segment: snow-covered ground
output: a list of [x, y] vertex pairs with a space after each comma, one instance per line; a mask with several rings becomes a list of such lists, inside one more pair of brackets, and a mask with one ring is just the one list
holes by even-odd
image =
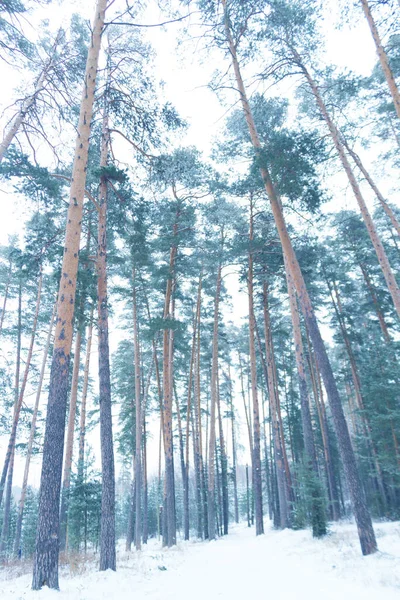
[[1, 571], [0, 594], [1, 600], [180, 600], [258, 600], [270, 598], [276, 600], [400, 600], [400, 523], [375, 524], [380, 552], [366, 558], [361, 555], [354, 524], [341, 524], [334, 527], [330, 535], [323, 540], [313, 540], [309, 531], [275, 531], [267, 527], [266, 534], [256, 538], [253, 530], [241, 525], [233, 528], [230, 535], [215, 542], [182, 543], [169, 550], [161, 550], [159, 542], [153, 541], [140, 553], [119, 551], [117, 572], [97, 572], [94, 563], [74, 563], [62, 569], [60, 579], [61, 593], [45, 589], [37, 593], [30, 590], [31, 574], [20, 574], [24, 566], [9, 567]]

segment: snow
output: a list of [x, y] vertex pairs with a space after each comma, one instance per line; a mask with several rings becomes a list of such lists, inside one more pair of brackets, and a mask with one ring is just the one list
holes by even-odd
[[60, 575], [61, 593], [46, 588], [37, 593], [30, 590], [31, 578], [30, 572], [17, 576], [22, 566], [9, 567], [0, 573], [0, 600], [118, 600], [122, 599], [149, 600], [240, 600], [269, 598], [276, 600], [398, 600], [400, 596], [400, 523], [381, 523], [375, 525], [380, 551], [366, 558], [361, 555], [354, 523], [342, 523], [332, 527], [330, 535], [322, 540], [314, 540], [309, 531], [275, 531], [268, 526], [265, 535], [256, 538], [253, 530], [241, 525], [234, 527], [229, 535], [214, 542], [182, 542], [172, 549], [161, 549], [159, 541], [152, 540], [143, 551], [126, 553], [122, 545], [118, 553], [118, 572], [97, 572], [95, 562], [71, 562], [70, 566], [62, 568]]

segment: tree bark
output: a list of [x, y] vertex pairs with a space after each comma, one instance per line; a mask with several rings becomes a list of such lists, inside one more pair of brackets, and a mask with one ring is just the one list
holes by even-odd
[[[260, 167], [260, 171], [270, 203], [281, 242], [293, 279], [300, 302], [309, 330], [327, 391], [347, 480], [350, 492], [360, 540], [361, 547], [363, 554], [369, 554], [377, 551], [377, 545], [370, 515], [366, 502], [365, 494], [358, 471], [343, 410], [330, 363], [303, 276], [288, 233], [279, 201], [263, 156], [261, 143], [257, 132], [241, 74], [236, 49], [229, 26], [228, 16], [226, 12], [226, 0], [221, 0], [225, 11], [225, 30], [242, 106], [257, 159]], [[400, 311], [400, 294], [399, 296], [399, 313]]]
[[75, 427], [75, 422], [78, 392], [78, 385], [80, 365], [80, 359], [82, 340], [82, 323], [81, 319], [76, 332], [74, 359], [68, 419], [66, 448], [64, 454], [64, 467], [62, 488], [60, 514], [60, 551], [65, 552], [67, 548], [67, 528], [69, 497], [69, 492], [71, 477]]
[[85, 79], [81, 104], [72, 176], [63, 259], [58, 300], [55, 340], [50, 380], [49, 396], [46, 422], [38, 517], [38, 522], [32, 588], [37, 591], [44, 585], [54, 589], [59, 589], [58, 576], [59, 534], [59, 509], [68, 385], [68, 377], [73, 328], [73, 323], [80, 240], [91, 122], [99, 54], [107, 0], [97, 0], [90, 44], [86, 65]]
[[[99, 385], [100, 423], [102, 477], [102, 494], [100, 540], [100, 570], [116, 570], [115, 527], [115, 476], [112, 425], [112, 414], [110, 368], [109, 348], [108, 311], [107, 267], [107, 180], [103, 174], [100, 178], [98, 229], [97, 274], [98, 318]], [[108, 162], [109, 136], [107, 107], [105, 107], [103, 117], [100, 164], [101, 169], [106, 167]]]
[[397, 86], [390, 66], [388, 57], [384, 49], [377, 26], [371, 12], [369, 4], [367, 0], [360, 0], [366, 18], [375, 44], [377, 53], [391, 94], [393, 99], [395, 109], [398, 117], [400, 118], [400, 94]]

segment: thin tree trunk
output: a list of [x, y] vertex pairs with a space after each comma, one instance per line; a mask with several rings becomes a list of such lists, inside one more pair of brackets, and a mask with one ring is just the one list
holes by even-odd
[[227, 535], [229, 526], [229, 509], [228, 486], [227, 459], [222, 419], [219, 386], [219, 380], [218, 382], [217, 406], [218, 410], [219, 436], [219, 441], [221, 465], [221, 476], [222, 498], [222, 519], [221, 526], [223, 526], [223, 535]]
[[[109, 569], [116, 570], [115, 525], [115, 477], [112, 423], [111, 389], [109, 349], [108, 312], [107, 268], [107, 182], [106, 177], [102, 175], [100, 179], [98, 227], [97, 275], [98, 318], [99, 385], [100, 427], [102, 477], [102, 494], [100, 540], [100, 571]], [[107, 107], [105, 107], [103, 117], [100, 164], [100, 168], [106, 168], [108, 160], [109, 135]]]
[[208, 443], [209, 444], [208, 461], [208, 531], [210, 540], [214, 540], [216, 536], [215, 494], [215, 455], [216, 433], [215, 427], [218, 386], [218, 336], [219, 306], [221, 289], [222, 273], [222, 267], [219, 263], [217, 272], [216, 289], [214, 301], [213, 337], [212, 348], [211, 392], [210, 419], [210, 427]]
[[13, 119], [0, 144], [0, 163], [2, 160], [7, 150], [11, 144], [20, 127], [24, 124], [24, 119], [36, 101], [37, 97], [44, 88], [45, 83], [50, 71], [53, 66], [56, 55], [56, 51], [62, 36], [62, 30], [60, 29], [57, 35], [49, 57], [36, 81], [33, 93], [23, 101], [19, 110]]
[[18, 395], [15, 402], [13, 416], [13, 421], [4, 463], [0, 485], [0, 505], [1, 503], [8, 469], [12, 454], [14, 450], [19, 419], [24, 397], [33, 351], [38, 319], [41, 298], [42, 284], [42, 271], [40, 270], [39, 280], [34, 318], [32, 328], [30, 343], [26, 360], [24, 373], [20, 390], [19, 387], [19, 378], [21, 342], [21, 284], [19, 289], [18, 312], [18, 331], [17, 358], [17, 369], [15, 390]]
[[192, 343], [190, 363], [189, 367], [188, 390], [186, 417], [186, 436], [185, 459], [185, 479], [183, 483], [184, 501], [184, 539], [189, 541], [189, 457], [190, 439], [191, 405], [191, 400], [193, 383], [194, 367], [196, 348], [196, 338], [197, 330], [200, 326], [201, 295], [202, 287], [202, 270], [199, 279], [197, 298], [195, 319], [194, 319]]
[[[359, 474], [340, 398], [330, 363], [304, 279], [287, 230], [279, 200], [276, 193], [262, 153], [262, 146], [257, 132], [241, 74], [236, 49], [229, 26], [228, 16], [226, 10], [226, 0], [221, 0], [225, 11], [225, 30], [241, 101], [255, 153], [260, 166], [260, 172], [267, 192], [284, 253], [286, 254], [287, 260], [315, 350], [317, 354], [329, 400], [347, 480], [350, 492], [363, 554], [369, 554], [376, 551], [377, 545], [370, 515], [366, 502], [365, 494]], [[400, 293], [399, 295], [399, 313], [400, 311]]]
[[59, 534], [59, 509], [68, 385], [68, 377], [75, 305], [75, 298], [82, 217], [91, 124], [99, 54], [107, 0], [97, 0], [91, 38], [91, 42], [88, 52], [83, 93], [81, 104], [74, 161], [72, 173], [69, 204], [58, 300], [55, 340], [51, 372], [44, 445], [38, 517], [38, 523], [32, 587], [36, 591], [44, 585], [54, 589], [59, 589], [58, 576]]
[[235, 523], [239, 523], [239, 512], [238, 497], [237, 474], [237, 450], [236, 445], [235, 426], [235, 422], [233, 401], [232, 382], [230, 370], [230, 365], [228, 362], [229, 393], [229, 396], [231, 419], [232, 451], [232, 473], [234, 492], [234, 507]]
[[371, 12], [369, 4], [367, 0], [360, 0], [366, 18], [375, 44], [377, 53], [392, 97], [397, 115], [400, 119], [400, 94], [394, 78], [392, 70], [389, 63], [389, 60], [382, 43], [377, 26]]
[[57, 306], [57, 303], [55, 303], [51, 318], [50, 325], [43, 354], [42, 362], [35, 402], [32, 418], [28, 443], [23, 480], [18, 508], [14, 546], [14, 556], [20, 556], [20, 551], [23, 513], [24, 509], [28, 482], [30, 464], [33, 446], [36, 430], [36, 425], [39, 405], [46, 366], [52, 335]]
[[257, 372], [255, 342], [255, 324], [254, 303], [253, 280], [254, 262], [252, 246], [254, 237], [253, 218], [253, 199], [251, 196], [250, 201], [250, 217], [249, 240], [250, 248], [248, 254], [248, 276], [247, 280], [248, 290], [249, 320], [249, 347], [250, 363], [251, 385], [253, 412], [253, 438], [252, 469], [254, 493], [255, 510], [256, 528], [256, 535], [264, 534], [263, 511], [262, 486], [261, 455], [260, 417], [257, 384]]
[[142, 448], [142, 417], [141, 394], [140, 347], [139, 338], [137, 308], [136, 283], [136, 272], [134, 267], [132, 279], [133, 283], [133, 324], [134, 346], [135, 393], [135, 415], [136, 419], [135, 432], [135, 444], [136, 448], [135, 455], [135, 469], [136, 495], [136, 503], [135, 510], [136, 514], [135, 529], [135, 544], [136, 550], [141, 550], [141, 544], [142, 527], [141, 510], [142, 480], [141, 450]]
[[78, 477], [79, 481], [83, 481], [83, 473], [85, 458], [86, 419], [87, 396], [88, 392], [89, 374], [93, 329], [93, 321], [94, 305], [92, 305], [90, 313], [87, 337], [85, 362], [84, 371], [83, 382], [82, 397], [80, 415], [79, 440], [78, 463]]
[[241, 392], [243, 403], [245, 415], [248, 434], [249, 440], [249, 446], [251, 455], [253, 455], [253, 436], [249, 416], [245, 395], [244, 384], [244, 380], [242, 362], [241, 354], [238, 352], [239, 364], [240, 381], [241, 387]]
[[348, 152], [372, 189], [373, 190], [383, 209], [397, 233], [400, 237], [400, 224], [397, 219], [393, 211], [384, 198], [382, 194], [372, 178], [361, 161], [360, 157], [352, 150], [346, 140], [342, 136], [342, 141]]
[[[165, 470], [166, 491], [165, 522], [167, 529], [166, 533], [163, 526], [163, 538], [165, 534], [168, 548], [176, 544], [176, 524], [175, 501], [175, 491], [173, 449], [172, 414], [172, 409], [171, 360], [172, 362], [170, 339], [170, 329], [168, 326], [168, 321], [171, 317], [171, 305], [173, 286], [175, 262], [177, 251], [177, 247], [173, 245], [170, 252], [170, 256], [169, 271], [166, 288], [164, 311], [163, 317], [165, 322], [165, 327], [163, 333], [163, 416], [164, 434]], [[178, 229], [174, 224], [174, 235]]]

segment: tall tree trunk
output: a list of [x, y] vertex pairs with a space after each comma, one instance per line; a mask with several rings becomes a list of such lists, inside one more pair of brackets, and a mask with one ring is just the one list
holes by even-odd
[[249, 319], [249, 347], [250, 363], [251, 385], [253, 412], [253, 441], [252, 466], [256, 527], [256, 535], [264, 534], [263, 511], [262, 486], [261, 457], [260, 413], [259, 408], [257, 381], [257, 372], [255, 342], [255, 323], [254, 304], [253, 281], [254, 260], [252, 246], [254, 237], [253, 218], [253, 199], [251, 196], [250, 201], [250, 218], [248, 264], [248, 275], [247, 279], [248, 291]]
[[202, 285], [202, 270], [199, 279], [197, 297], [195, 319], [194, 317], [193, 332], [191, 354], [189, 369], [188, 390], [186, 415], [185, 466], [185, 479], [183, 483], [184, 501], [184, 539], [189, 541], [189, 483], [190, 433], [190, 429], [192, 406], [192, 393], [196, 348], [197, 330], [200, 326], [201, 297]]
[[384, 49], [377, 26], [371, 12], [369, 4], [367, 0], [360, 0], [366, 18], [375, 44], [377, 53], [392, 97], [397, 115], [400, 119], [400, 94], [397, 86], [390, 66], [388, 57]]
[[3, 520], [0, 539], [0, 559], [3, 559], [7, 553], [10, 530], [11, 505], [12, 497], [12, 488], [14, 468], [15, 452], [15, 445], [14, 445], [11, 456], [10, 461], [8, 472], [5, 501], [4, 503]]
[[142, 450], [142, 417], [141, 394], [141, 380], [140, 357], [140, 349], [138, 325], [136, 284], [136, 272], [134, 266], [132, 279], [133, 283], [133, 324], [134, 346], [135, 393], [135, 414], [136, 418], [135, 433], [135, 443], [136, 447], [135, 456], [135, 469], [136, 495], [136, 503], [135, 510], [136, 514], [135, 529], [135, 542], [136, 550], [141, 550], [141, 544], [142, 527], [141, 510], [142, 482], [141, 448]]
[[369, 212], [360, 188], [345, 152], [339, 131], [330, 116], [316, 83], [311, 76], [309, 72], [297, 54], [295, 54], [299, 66], [303, 72], [317, 103], [319, 109], [327, 125], [341, 162], [359, 206], [360, 211], [372, 244], [374, 248], [389, 291], [399, 318], [400, 318], [400, 291], [390, 264], [374, 222]]
[[89, 373], [92, 341], [93, 329], [93, 322], [94, 304], [92, 304], [90, 314], [88, 328], [86, 348], [86, 353], [84, 371], [83, 380], [82, 397], [80, 413], [79, 440], [78, 461], [78, 477], [79, 481], [83, 481], [83, 474], [85, 459], [85, 449], [86, 427], [86, 421], [87, 399], [89, 379]]
[[211, 388], [210, 417], [210, 427], [208, 443], [209, 444], [208, 461], [208, 531], [210, 540], [214, 540], [216, 536], [215, 494], [215, 455], [216, 433], [215, 425], [216, 417], [216, 411], [218, 388], [218, 335], [219, 309], [222, 275], [222, 266], [220, 262], [217, 271], [216, 289], [214, 303], [213, 335], [212, 348]]
[[[198, 538], [208, 537], [207, 518], [207, 493], [205, 485], [205, 478], [203, 457], [202, 440], [201, 400], [200, 363], [200, 339], [201, 334], [199, 325], [196, 333], [195, 362], [194, 368], [195, 372], [194, 383], [194, 437], [193, 441], [194, 445], [194, 455], [196, 474], [196, 486], [197, 512]], [[200, 325], [200, 310], [201, 306], [199, 306], [199, 323]]]
[[[241, 74], [235, 45], [229, 25], [229, 21], [226, 9], [226, 0], [221, 0], [225, 11], [225, 30], [241, 101], [255, 153], [260, 167], [260, 172], [267, 192], [284, 253], [286, 254], [287, 260], [310, 333], [314, 348], [318, 356], [318, 360], [327, 391], [347, 480], [350, 492], [363, 554], [369, 554], [376, 551], [377, 545], [370, 515], [366, 502], [365, 494], [359, 474], [340, 398], [330, 363], [313, 308], [296, 255], [293, 249], [284, 219], [281, 207], [262, 153], [262, 146], [257, 132]], [[399, 313], [400, 311], [400, 293], [399, 295]]]
[[[299, 383], [300, 403], [304, 444], [306, 456], [306, 467], [309, 472], [311, 493], [312, 499], [311, 504], [313, 537], [321, 537], [326, 535], [327, 531], [322, 488], [319, 482], [319, 477], [317, 459], [313, 433], [308, 389], [305, 370], [304, 357], [304, 353], [298, 309], [295, 289], [290, 271], [285, 264], [285, 268], [289, 298], [295, 350], [296, 364]], [[284, 259], [286, 263], [286, 257]]]
[[54, 589], [59, 589], [58, 576], [59, 534], [59, 509], [68, 385], [68, 378], [73, 329], [73, 323], [82, 217], [91, 124], [99, 54], [107, 0], [97, 0], [91, 38], [91, 42], [88, 53], [72, 174], [69, 204], [58, 300], [55, 340], [51, 372], [45, 434], [39, 504], [37, 533], [32, 588], [37, 591], [44, 585]]
[[[115, 477], [112, 423], [111, 386], [110, 374], [108, 312], [107, 267], [107, 180], [103, 174], [100, 179], [98, 226], [97, 275], [98, 318], [99, 385], [100, 425], [102, 476], [102, 494], [100, 540], [100, 571], [109, 569], [116, 570], [115, 525]], [[107, 107], [105, 107], [103, 117], [100, 164], [100, 168], [106, 168], [108, 161], [109, 136]]]
[[[166, 535], [166, 541], [169, 548], [176, 544], [176, 528], [175, 495], [174, 466], [173, 453], [172, 410], [172, 402], [171, 361], [172, 361], [170, 339], [170, 328], [167, 324], [171, 317], [171, 306], [174, 276], [175, 262], [177, 251], [177, 247], [173, 245], [170, 252], [170, 256], [169, 271], [166, 288], [164, 311], [163, 317], [165, 322], [163, 333], [163, 413], [165, 464], [166, 505], [164, 511], [167, 530], [166, 533], [163, 526], [163, 536]], [[178, 227], [174, 224], [174, 233], [175, 235]]]
[[227, 535], [229, 526], [229, 508], [228, 485], [227, 459], [222, 419], [221, 408], [221, 404], [219, 390], [219, 381], [218, 383], [217, 405], [218, 411], [219, 435], [219, 441], [221, 465], [221, 477], [222, 499], [222, 519], [221, 526], [223, 526], [223, 535]]
[[65, 552], [67, 548], [67, 528], [69, 497], [69, 492], [71, 477], [73, 453], [76, 411], [78, 392], [78, 385], [80, 365], [80, 359], [82, 340], [82, 329], [83, 325], [81, 316], [77, 329], [75, 343], [74, 359], [69, 409], [66, 446], [64, 456], [64, 467], [62, 488], [60, 514], [60, 551]]
[[249, 448], [252, 457], [253, 454], [253, 435], [251, 426], [250, 422], [249, 413], [246, 401], [244, 385], [244, 376], [243, 371], [242, 358], [240, 352], [238, 353], [239, 363], [239, 370], [240, 378], [241, 392], [246, 421], [247, 428], [249, 441]]
[[17, 395], [15, 401], [13, 415], [13, 421], [4, 463], [0, 485], [0, 505], [1, 503], [8, 469], [12, 454], [14, 451], [18, 423], [22, 406], [30, 368], [37, 326], [41, 298], [42, 284], [42, 271], [40, 269], [35, 311], [31, 334], [30, 343], [26, 360], [24, 373], [20, 389], [19, 388], [20, 366], [21, 338], [21, 284], [19, 288], [18, 311], [18, 330], [16, 380], [15, 389]]
[[21, 494], [19, 499], [15, 538], [14, 543], [14, 556], [20, 556], [20, 551], [23, 513], [24, 509], [28, 482], [30, 464], [36, 428], [37, 417], [43, 382], [47, 361], [51, 340], [57, 306], [57, 304], [55, 303], [51, 318], [49, 329], [44, 350], [41, 368], [35, 402], [32, 418], [28, 443]]
[[233, 401], [232, 381], [231, 376], [230, 368], [230, 364], [228, 362], [229, 395], [229, 397], [231, 420], [232, 450], [232, 473], [234, 493], [234, 509], [235, 523], [239, 524], [239, 511], [238, 496], [237, 473], [237, 451], [236, 444], [235, 425], [235, 421]]

